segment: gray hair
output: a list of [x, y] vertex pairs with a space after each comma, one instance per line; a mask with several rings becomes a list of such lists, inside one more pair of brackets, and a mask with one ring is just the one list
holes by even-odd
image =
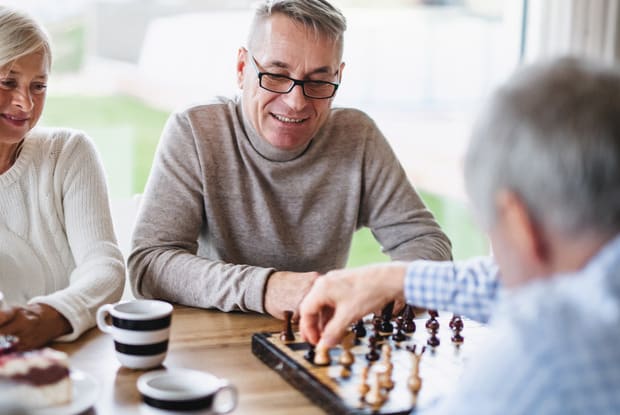
[[515, 75], [508, 84], [496, 92], [487, 109], [475, 127], [465, 161], [465, 179], [470, 198], [484, 226], [492, 226], [496, 218], [495, 197], [498, 191], [505, 189], [514, 192], [523, 200], [533, 218], [544, 227], [569, 234], [587, 231], [613, 235], [620, 230], [620, 72], [616, 69], [573, 58], [563, 58], [526, 68]]
[[34, 19], [23, 13], [5, 6], [0, 6], [0, 70], [5, 68], [16, 60], [24, 56], [36, 52], [41, 51], [46, 55], [48, 66], [51, 66], [51, 48], [49, 38], [45, 31]]
[[315, 34], [324, 36], [338, 43], [342, 52], [343, 36], [346, 29], [346, 19], [342, 12], [325, 0], [264, 0], [257, 4], [248, 39], [248, 46], [252, 46], [252, 41], [258, 24], [275, 14], [282, 14], [312, 30]]

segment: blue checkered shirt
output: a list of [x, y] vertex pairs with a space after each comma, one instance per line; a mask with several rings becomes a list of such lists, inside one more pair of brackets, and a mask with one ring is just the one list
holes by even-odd
[[502, 290], [498, 280], [499, 270], [490, 258], [481, 258], [459, 263], [416, 261], [410, 264], [405, 281], [405, 295], [408, 302], [431, 309], [446, 310], [489, 323], [490, 334], [488, 343], [470, 359], [456, 390], [423, 414], [543, 414], [547, 415], [588, 414], [620, 414], [620, 235], [608, 244], [580, 271], [530, 283], [517, 289]]

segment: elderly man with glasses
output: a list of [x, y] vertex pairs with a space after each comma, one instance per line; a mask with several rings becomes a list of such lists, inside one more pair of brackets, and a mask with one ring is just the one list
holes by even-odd
[[331, 107], [343, 74], [342, 52], [346, 18], [325, 0], [265, 1], [257, 7], [246, 45], [238, 50], [237, 77], [242, 96], [231, 99], [220, 98], [173, 114], [165, 127], [142, 202], [128, 263], [133, 291], [137, 296], [160, 298], [195, 307], [264, 312], [282, 319], [286, 310], [295, 310], [319, 274], [345, 265], [355, 230], [368, 226], [385, 251], [393, 260], [450, 259], [450, 243], [414, 190], [389, 145], [372, 120], [359, 110]]

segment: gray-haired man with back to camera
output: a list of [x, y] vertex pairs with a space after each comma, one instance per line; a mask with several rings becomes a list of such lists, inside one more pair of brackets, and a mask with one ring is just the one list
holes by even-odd
[[450, 259], [450, 243], [416, 193], [382, 133], [368, 116], [354, 109], [330, 107], [343, 75], [343, 36], [346, 26], [344, 15], [324, 0], [263, 1], [257, 8], [246, 46], [238, 50], [237, 75], [241, 96], [232, 100], [223, 98], [202, 105], [192, 106], [171, 116], [164, 130], [141, 205], [133, 237], [133, 247], [128, 263], [133, 292], [138, 296], [153, 297], [198, 307], [265, 312], [282, 319], [285, 310], [294, 310], [319, 274], [345, 265], [354, 232], [361, 227], [369, 227], [387, 255], [396, 260]]
[[472, 202], [493, 243], [495, 258], [480, 258], [462, 262], [414, 261], [410, 263], [336, 271], [318, 279], [300, 307], [300, 330], [308, 340], [325, 348], [337, 343], [348, 323], [388, 301], [404, 297], [408, 303], [432, 309], [447, 310], [490, 323], [490, 340], [470, 361], [453, 394], [427, 413], [440, 414], [548, 414], [620, 414], [620, 205], [620, 70], [571, 59], [564, 59], [524, 70], [498, 91], [475, 130], [466, 159], [465, 179]]

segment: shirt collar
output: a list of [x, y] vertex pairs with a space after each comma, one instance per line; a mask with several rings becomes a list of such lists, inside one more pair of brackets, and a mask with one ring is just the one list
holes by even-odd
[[582, 269], [573, 272], [558, 274], [547, 279], [543, 279], [531, 282], [522, 287], [512, 290], [502, 290], [497, 312], [500, 315], [520, 316], [527, 319], [534, 319], [542, 313], [553, 310], [564, 309], [570, 309], [576, 313], [578, 309], [594, 318], [615, 318], [620, 311], [620, 235], [617, 235], [599, 250]]

